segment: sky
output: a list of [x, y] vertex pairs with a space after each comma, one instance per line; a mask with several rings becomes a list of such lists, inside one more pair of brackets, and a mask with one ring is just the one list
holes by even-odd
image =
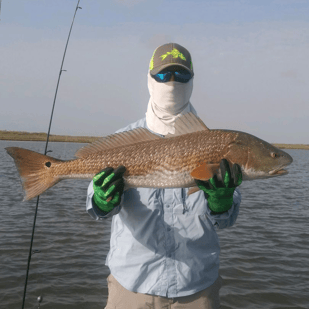
[[[195, 75], [191, 102], [200, 117], [210, 129], [230, 129], [250, 133], [271, 143], [292, 143], [309, 144], [309, 0], [192, 0], [188, 1], [168, 0], [81, 0], [79, 6], [66, 55], [57, 98], [51, 130], [51, 134], [105, 136], [145, 116], [149, 97], [147, 78], [149, 62], [155, 48], [162, 44], [173, 42], [184, 45], [191, 53]], [[78, 0], [2, 0], [0, 18], [0, 100], [1, 104], [0, 121], [0, 130], [9, 130], [35, 132], [47, 132], [60, 67], [69, 30]]]

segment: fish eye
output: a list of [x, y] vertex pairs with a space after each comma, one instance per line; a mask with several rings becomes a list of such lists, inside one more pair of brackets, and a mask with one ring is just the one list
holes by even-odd
[[274, 152], [272, 152], [271, 155], [271, 157], [275, 158], [279, 157], [279, 154], [278, 154]]

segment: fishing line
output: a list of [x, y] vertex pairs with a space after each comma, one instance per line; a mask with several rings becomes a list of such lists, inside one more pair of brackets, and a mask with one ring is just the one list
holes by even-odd
[[[61, 65], [58, 78], [56, 89], [54, 97], [50, 119], [47, 136], [44, 154], [46, 156], [49, 139], [52, 121], [57, 94], [59, 86], [61, 75], [64, 70], [63, 71], [63, 66], [66, 53], [70, 37], [74, 22], [76, 14], [78, 9], [82, 9], [79, 5], [80, 0], [78, 0], [73, 18], [68, 36], [65, 48]], [[39, 195], [37, 198], [33, 225], [32, 229], [32, 233], [29, 251], [28, 260], [24, 290], [23, 298], [22, 309], [24, 309], [26, 294], [28, 278], [29, 271], [31, 259], [32, 254], [37, 253], [38, 250], [32, 251], [33, 240], [34, 236], [35, 227], [37, 214], [39, 202]], [[41, 296], [38, 297], [41, 299]], [[0, 3], [1, 5], [1, 0]]]

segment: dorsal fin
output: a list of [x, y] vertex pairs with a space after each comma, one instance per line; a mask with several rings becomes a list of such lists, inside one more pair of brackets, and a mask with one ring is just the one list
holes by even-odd
[[160, 139], [161, 137], [156, 135], [152, 133], [148, 130], [144, 128], [138, 128], [128, 131], [114, 134], [101, 138], [94, 142], [85, 146], [77, 151], [75, 154], [76, 157], [81, 158], [109, 149], [131, 145], [137, 143], [153, 140]]
[[186, 114], [182, 115], [176, 119], [174, 126], [175, 130], [175, 133], [166, 135], [165, 138], [175, 137], [176, 136], [184, 134], [192, 133], [198, 131], [209, 130], [209, 129], [203, 122], [200, 118], [191, 112]]

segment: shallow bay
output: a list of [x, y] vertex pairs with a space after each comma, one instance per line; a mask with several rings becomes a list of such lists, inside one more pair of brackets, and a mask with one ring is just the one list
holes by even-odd
[[[229, 229], [218, 231], [221, 247], [220, 262], [220, 273], [224, 280], [224, 284], [221, 290], [221, 305], [222, 309], [233, 308], [267, 309], [284, 308], [309, 308], [308, 286], [309, 276], [309, 150], [286, 150], [295, 160], [289, 168], [290, 174], [273, 179], [244, 182], [240, 187], [242, 198], [240, 214], [235, 225]], [[107, 299], [107, 289], [106, 278], [110, 271], [104, 264], [109, 248], [110, 228], [111, 220], [95, 221], [85, 212], [85, 203], [88, 180], [64, 180], [41, 196], [34, 239], [33, 250], [40, 250], [32, 256], [25, 308], [34, 308], [37, 304], [36, 298], [40, 295], [44, 297], [40, 308], [67, 308], [103, 308]], [[36, 199], [26, 202], [22, 202], [23, 195], [20, 181], [12, 159], [6, 154], [5, 147], [18, 146], [40, 152], [44, 152], [45, 142], [0, 141], [0, 233], [1, 237], [0, 248], [1, 257], [0, 266], [0, 292], [1, 306], [10, 309], [21, 307], [27, 263]], [[83, 144], [53, 142], [49, 144], [50, 155], [60, 159], [72, 159], [75, 153]]]

